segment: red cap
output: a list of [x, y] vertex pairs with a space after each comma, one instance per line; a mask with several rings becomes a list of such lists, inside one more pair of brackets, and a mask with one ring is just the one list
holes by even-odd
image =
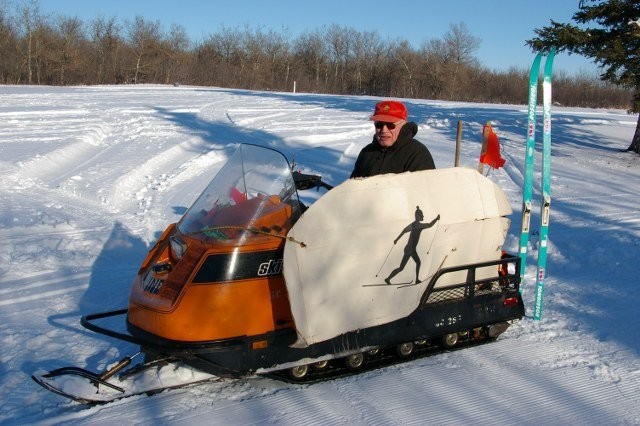
[[393, 122], [393, 123], [397, 122], [401, 120], [407, 120], [408, 116], [407, 108], [403, 103], [396, 101], [381, 101], [376, 104], [374, 114], [369, 118], [373, 121]]

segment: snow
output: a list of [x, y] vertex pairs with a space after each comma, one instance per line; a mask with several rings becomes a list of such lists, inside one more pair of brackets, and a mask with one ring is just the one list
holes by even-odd
[[[553, 108], [553, 178], [549, 257], [542, 322], [531, 319], [537, 236], [534, 226], [524, 294], [528, 315], [491, 344], [441, 354], [318, 384], [294, 385], [259, 377], [218, 382], [86, 408], [44, 390], [30, 380], [31, 373], [75, 364], [96, 371], [137, 350], [136, 346], [84, 330], [79, 323], [80, 315], [126, 307], [130, 284], [149, 247], [169, 223], [176, 221], [223, 164], [236, 143], [245, 142], [276, 147], [305, 172], [322, 174], [327, 182], [335, 185], [348, 177], [358, 151], [371, 140], [372, 126], [368, 119], [376, 98], [244, 91], [196, 87], [150, 86], [58, 87], [0, 86], [0, 424], [9, 424], [319, 424], [640, 424], [640, 327], [637, 259], [640, 252], [640, 156], [618, 151], [628, 146], [638, 118], [619, 110]], [[457, 121], [464, 121], [461, 165], [476, 168], [483, 124], [490, 120], [501, 141], [506, 166], [488, 174], [506, 193], [514, 213], [505, 249], [517, 253], [526, 117], [525, 106], [518, 106], [406, 100], [413, 120], [419, 124], [418, 138], [428, 145], [439, 168], [453, 166]], [[303, 199], [310, 204], [323, 193], [308, 190]]]

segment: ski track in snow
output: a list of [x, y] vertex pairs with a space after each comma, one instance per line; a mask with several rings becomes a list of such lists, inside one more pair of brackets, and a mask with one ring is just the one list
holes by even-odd
[[[495, 342], [313, 385], [292, 385], [265, 378], [226, 381], [162, 393], [151, 397], [138, 396], [97, 407], [86, 408], [39, 389], [28, 377], [37, 370], [76, 365], [99, 371], [123, 355], [135, 353], [135, 346], [89, 332], [78, 325], [81, 314], [126, 307], [130, 283], [151, 244], [168, 224], [177, 220], [223, 164], [236, 143], [244, 142], [275, 147], [306, 172], [322, 174], [327, 182], [335, 185], [348, 177], [359, 150], [371, 140], [372, 128], [368, 118], [377, 98], [271, 93], [208, 88], [155, 86], [53, 87], [0, 86], [0, 250], [0, 375], [1, 391], [0, 424], [285, 424], [308, 425], [343, 424], [640, 424], [640, 346], [636, 258], [640, 250], [639, 157], [617, 151], [628, 146], [637, 118], [620, 111], [557, 108], [553, 109], [553, 174], [549, 258], [543, 321], [535, 322], [529, 317], [514, 325]], [[506, 192], [514, 211], [505, 249], [517, 252], [526, 120], [525, 107], [407, 100], [411, 116], [419, 126], [418, 138], [429, 146], [438, 167], [452, 167], [457, 121], [464, 121], [461, 165], [476, 168], [483, 124], [490, 120], [501, 141], [506, 167], [488, 174]], [[529, 313], [533, 304], [538, 206], [534, 205], [531, 251], [523, 293]], [[322, 193], [300, 193], [305, 202], [314, 202]]]

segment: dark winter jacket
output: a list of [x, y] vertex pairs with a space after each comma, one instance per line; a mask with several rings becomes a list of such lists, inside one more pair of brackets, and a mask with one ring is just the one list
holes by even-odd
[[370, 144], [364, 147], [358, 156], [352, 173], [351, 178], [372, 176], [382, 174], [435, 169], [435, 165], [432, 157], [427, 147], [413, 137], [417, 134], [418, 128], [416, 124], [412, 122], [407, 122], [401, 129], [397, 140], [391, 147], [387, 148], [380, 146], [375, 138]]

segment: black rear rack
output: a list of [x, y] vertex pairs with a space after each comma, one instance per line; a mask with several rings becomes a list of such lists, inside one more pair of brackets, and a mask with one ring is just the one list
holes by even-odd
[[[447, 300], [465, 298], [472, 298], [480, 294], [484, 294], [497, 291], [518, 291], [520, 286], [520, 258], [515, 256], [508, 255], [498, 260], [477, 263], [444, 268], [439, 270], [431, 279], [420, 301], [420, 306], [424, 305], [443, 302]], [[435, 287], [438, 281], [445, 275], [454, 273], [466, 270], [466, 277], [464, 281], [438, 288]], [[476, 279], [478, 269], [495, 266], [495, 276], [481, 279]], [[513, 264], [513, 269], [508, 266]], [[508, 272], [511, 268], [512, 273]]]

